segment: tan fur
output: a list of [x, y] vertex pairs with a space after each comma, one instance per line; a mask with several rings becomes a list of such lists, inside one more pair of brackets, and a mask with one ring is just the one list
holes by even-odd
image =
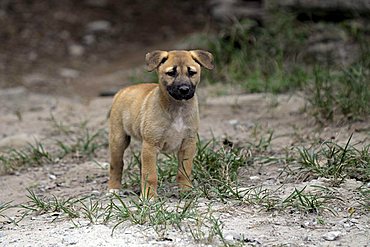
[[[123, 153], [128, 146], [132, 137], [142, 141], [141, 164], [141, 196], [148, 198], [157, 196], [157, 170], [156, 165], [158, 152], [177, 152], [179, 165], [177, 179], [180, 189], [188, 189], [192, 187], [190, 178], [193, 158], [196, 151], [196, 137], [199, 125], [198, 103], [196, 94], [189, 100], [175, 100], [167, 91], [166, 86], [173, 84], [175, 79], [165, 74], [175, 66], [178, 76], [182, 76], [196, 86], [200, 80], [201, 66], [212, 69], [212, 55], [207, 52], [199, 50], [195, 51], [154, 51], [146, 55], [147, 69], [151, 71], [157, 69], [160, 84], [141, 84], [128, 87], [121, 90], [115, 95], [110, 114], [110, 126], [109, 143], [111, 155], [109, 190], [119, 190], [121, 185], [123, 162]], [[196, 69], [197, 74], [189, 76], [188, 71]]]

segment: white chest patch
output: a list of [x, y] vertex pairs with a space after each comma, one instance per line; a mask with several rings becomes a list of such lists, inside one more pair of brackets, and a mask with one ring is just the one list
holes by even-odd
[[177, 132], [181, 132], [185, 129], [185, 125], [182, 117], [181, 116], [177, 116], [179, 117], [176, 117], [172, 125], [172, 126]]
[[166, 134], [164, 137], [164, 145], [162, 151], [166, 152], [170, 152], [177, 151], [180, 147], [186, 132], [188, 128], [180, 111], [179, 113], [174, 119], [168, 130], [167, 129]]

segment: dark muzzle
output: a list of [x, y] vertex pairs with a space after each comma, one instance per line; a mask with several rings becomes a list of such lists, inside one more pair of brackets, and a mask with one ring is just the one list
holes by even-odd
[[194, 96], [195, 92], [195, 86], [191, 83], [183, 83], [179, 84], [173, 84], [169, 86], [167, 86], [167, 90], [168, 92], [174, 99], [179, 100], [188, 100], [192, 98]]

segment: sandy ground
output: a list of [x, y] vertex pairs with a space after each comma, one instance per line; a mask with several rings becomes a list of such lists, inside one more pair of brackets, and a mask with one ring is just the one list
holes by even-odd
[[[305, 105], [303, 97], [299, 94], [273, 96], [264, 94], [220, 96], [215, 97], [209, 96], [214, 88], [204, 87], [199, 90], [200, 99], [201, 123], [200, 135], [202, 139], [217, 138], [225, 138], [241, 145], [257, 141], [253, 133], [259, 132], [264, 136], [269, 128], [274, 130], [271, 148], [273, 152], [283, 152], [283, 148], [301, 144], [310, 143], [314, 140], [326, 140], [333, 139], [340, 143], [345, 143], [351, 132], [354, 132], [353, 142], [370, 143], [366, 130], [368, 123], [360, 122], [351, 125], [333, 126], [319, 129], [311, 117], [301, 111]], [[231, 202], [226, 203], [212, 202], [215, 213], [224, 224], [223, 233], [229, 244], [240, 243], [245, 245], [272, 246], [370, 246], [370, 218], [367, 211], [359, 210], [350, 218], [347, 208], [359, 208], [357, 188], [363, 183], [353, 180], [348, 180], [335, 191], [344, 198], [343, 202], [336, 206], [337, 216], [327, 213], [321, 216], [325, 224], [320, 224], [318, 215], [286, 210], [268, 212], [259, 205]], [[33, 214], [26, 217], [16, 226], [3, 217], [0, 226], [0, 246], [143, 246], [187, 246], [222, 245], [221, 241], [216, 238], [211, 243], [196, 243], [189, 232], [171, 228], [166, 233], [164, 240], [147, 225], [136, 225], [126, 222], [119, 226], [111, 236], [113, 223], [92, 225], [85, 219], [76, 219], [77, 224], [61, 219], [53, 222], [54, 215], [49, 214], [37, 215]], [[49, 96], [30, 92], [23, 88], [0, 90], [1, 96], [0, 133], [2, 145], [12, 145], [17, 148], [36, 139], [47, 145], [59, 135], [50, 120], [51, 115], [67, 126], [87, 121], [89, 129], [107, 129], [106, 114], [112, 101], [112, 97], [103, 97], [84, 99]], [[24, 203], [28, 201], [26, 188], [32, 188], [41, 195], [63, 197], [91, 195], [104, 200], [107, 184], [107, 168], [98, 166], [95, 162], [68, 159], [55, 164], [29, 168], [13, 174], [0, 176], [0, 202]], [[260, 186], [277, 191], [281, 197], [288, 195], [295, 187], [301, 188], [305, 185], [327, 185], [327, 181], [318, 179], [306, 182], [287, 181], [282, 187], [282, 179], [277, 176], [283, 167], [271, 163], [256, 167], [246, 167], [240, 174], [245, 186]], [[107, 149], [98, 153], [96, 160], [103, 163], [108, 161]], [[11, 209], [5, 213], [10, 217], [20, 217], [20, 209]], [[331, 241], [324, 240], [327, 233], [336, 235], [335, 240]], [[204, 204], [212, 203], [204, 200]]]
[[[107, 130], [106, 115], [112, 101], [112, 97], [96, 97], [103, 92], [113, 90], [129, 84], [133, 67], [141, 74], [144, 54], [153, 49], [184, 48], [178, 43], [183, 37], [200, 30], [206, 31], [209, 24], [209, 12], [203, 0], [166, 2], [166, 8], [158, 8], [164, 2], [116, 1], [36, 1], [32, 4], [19, 0], [5, 2], [6, 10], [0, 13], [5, 26], [0, 32], [0, 36], [6, 38], [0, 49], [0, 154], [7, 153], [6, 146], [21, 149], [29, 143], [41, 142], [48, 151], [53, 151], [56, 140], [75, 140], [83, 129], [79, 127], [85, 123], [90, 131]], [[279, 176], [285, 166], [272, 162], [252, 166], [246, 166], [239, 172], [241, 184], [246, 188], [261, 188], [275, 192], [274, 196], [285, 198], [296, 188], [313, 185], [328, 186], [342, 201], [327, 205], [335, 210], [336, 216], [326, 211], [320, 216], [313, 213], [304, 213], [296, 210], [266, 211], [263, 205], [232, 201], [225, 203], [200, 199], [198, 207], [201, 212], [211, 205], [215, 215], [223, 224], [223, 233], [226, 243], [253, 246], [370, 246], [370, 221], [369, 212], [363, 210], [359, 204], [358, 186], [370, 186], [349, 178], [339, 187], [331, 187], [326, 179], [316, 179], [303, 182], [299, 179], [287, 179]], [[308, 146], [330, 139], [344, 145], [353, 132], [352, 144], [364, 145], [370, 143], [369, 121], [349, 123], [335, 123], [323, 127], [317, 125], [312, 117], [304, 111], [305, 105], [304, 95], [300, 92], [289, 95], [268, 95], [264, 94], [238, 95], [239, 89], [227, 84], [212, 86], [203, 86], [198, 90], [201, 118], [200, 138], [207, 140], [214, 137], [219, 140], [226, 139], [242, 147], [268, 137], [269, 130], [274, 131], [269, 152], [274, 155], [283, 155], [291, 146]], [[160, 234], [147, 224], [135, 225], [127, 221], [118, 226], [112, 235], [115, 222], [92, 224], [84, 218], [77, 218], [72, 222], [55, 213], [27, 215], [16, 226], [8, 218], [20, 220], [24, 211], [18, 207], [0, 213], [0, 246], [213, 246], [224, 245], [218, 236], [209, 241], [195, 242], [186, 226], [182, 230], [170, 227]], [[29, 202], [27, 188], [41, 196], [63, 198], [90, 196], [98, 201], [107, 202], [108, 152], [106, 147], [97, 152], [93, 160], [80, 158], [78, 154], [43, 166], [29, 167], [9, 174], [0, 166], [0, 204], [10, 202], [14, 205]], [[93, 31], [89, 30], [92, 24], [103, 20], [106, 26], [103, 30]], [[167, 198], [169, 206], [178, 204], [177, 198]], [[64, 128], [73, 130], [70, 137], [62, 133]], [[349, 212], [351, 208], [356, 209], [352, 216]], [[140, 144], [134, 143], [135, 151]], [[208, 229], [201, 229], [207, 235]]]

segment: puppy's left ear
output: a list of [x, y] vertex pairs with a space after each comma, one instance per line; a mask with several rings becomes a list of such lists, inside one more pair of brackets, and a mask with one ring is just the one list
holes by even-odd
[[166, 51], [156, 50], [146, 54], [145, 61], [146, 59], [146, 67], [148, 71], [152, 71], [155, 69], [168, 58], [168, 52]]
[[200, 50], [191, 50], [190, 53], [193, 59], [202, 66], [210, 70], [211, 70], [214, 68], [213, 59], [213, 55], [210, 53], [206, 51]]

